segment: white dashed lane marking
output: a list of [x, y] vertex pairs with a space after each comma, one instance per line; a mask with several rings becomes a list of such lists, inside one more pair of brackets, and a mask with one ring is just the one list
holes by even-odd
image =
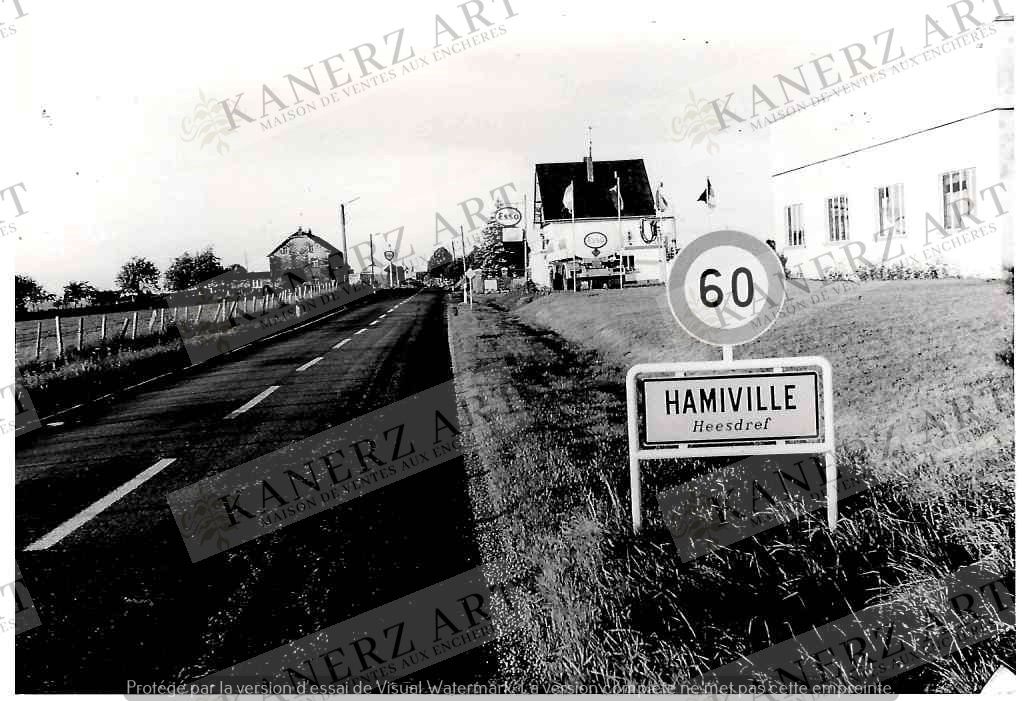
[[317, 363], [324, 359], [321, 355], [320, 357], [315, 358], [304, 364], [296, 369], [296, 372], [303, 372]]
[[341, 341], [333, 346], [333, 349], [338, 349], [340, 348], [351, 341], [351, 338], [348, 338]]
[[94, 503], [41, 538], [26, 547], [25, 551], [35, 551], [47, 549], [55, 545], [112, 505], [175, 461], [175, 458], [163, 458], [128, 482]]
[[362, 328], [362, 329], [355, 333], [355, 335], [359, 335], [368, 331], [368, 328]]
[[279, 388], [281, 386], [271, 386], [240, 407], [229, 414], [224, 418], [229, 419], [233, 419], [251, 409]]
[[374, 326], [380, 323], [379, 320], [375, 320], [368, 325], [373, 326]]

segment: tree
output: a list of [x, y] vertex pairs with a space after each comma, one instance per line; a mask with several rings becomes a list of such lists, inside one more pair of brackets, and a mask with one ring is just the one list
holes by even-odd
[[486, 274], [496, 274], [501, 267], [513, 267], [510, 255], [505, 249], [503, 242], [503, 227], [492, 219], [482, 231], [480, 244], [473, 253], [475, 259]]
[[174, 291], [180, 291], [192, 286], [194, 277], [193, 273], [194, 267], [194, 261], [190, 253], [186, 251], [180, 255], [169, 265], [164, 274], [165, 282], [167, 288]]
[[431, 256], [427, 265], [427, 269], [430, 276], [436, 277], [442, 275], [447, 265], [452, 262], [453, 258], [452, 254], [445, 247], [441, 246], [435, 250]]
[[215, 254], [212, 245], [197, 253], [193, 257], [193, 264], [194, 284], [201, 284], [225, 272], [221, 259]]
[[220, 259], [215, 253], [212, 246], [198, 252], [190, 253], [186, 251], [177, 257], [165, 271], [165, 281], [168, 288], [175, 291], [184, 290], [201, 284], [225, 272], [224, 268]]
[[145, 258], [136, 256], [129, 259], [122, 267], [115, 280], [118, 287], [125, 292], [135, 295], [155, 291], [158, 287], [160, 272], [154, 263]]
[[72, 281], [64, 286], [62, 299], [65, 306], [72, 305], [78, 307], [82, 301], [91, 302], [99, 292], [96, 288], [86, 281]]
[[15, 307], [17, 311], [27, 311], [31, 305], [33, 307], [41, 303], [55, 298], [55, 296], [46, 292], [44, 288], [30, 276], [15, 275]]

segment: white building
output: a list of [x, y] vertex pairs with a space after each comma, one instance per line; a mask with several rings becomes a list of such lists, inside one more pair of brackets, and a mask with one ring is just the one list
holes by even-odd
[[[535, 284], [556, 289], [571, 289], [576, 276], [581, 289], [620, 286], [622, 279], [626, 285], [663, 281], [666, 261], [674, 252], [674, 217], [658, 216], [643, 160], [594, 161], [587, 157], [579, 162], [537, 164], [535, 168], [534, 193], [534, 218], [528, 235], [530, 274]], [[574, 204], [574, 222], [570, 211], [565, 205], [565, 195], [570, 187]], [[614, 189], [619, 179], [621, 190], [620, 217]], [[665, 242], [658, 232], [661, 229], [667, 233]]]
[[1012, 214], [1014, 163], [1013, 99], [1013, 19], [1003, 17], [930, 48], [933, 52], [884, 66], [882, 79], [852, 81], [846, 76], [836, 96], [769, 125], [775, 154], [773, 237], [788, 260], [788, 267], [808, 277], [820, 277], [826, 269], [851, 270], [850, 258], [864, 257], [872, 263], [923, 268], [943, 264], [962, 276], [1002, 277], [1004, 267], [1012, 262]]

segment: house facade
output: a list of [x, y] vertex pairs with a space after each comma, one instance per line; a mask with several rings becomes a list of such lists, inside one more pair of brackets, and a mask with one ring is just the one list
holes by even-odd
[[1000, 278], [1013, 256], [1011, 203], [1014, 182], [1013, 77], [1014, 22], [1011, 17], [1002, 17], [952, 43], [928, 62], [906, 63], [905, 70], [895, 73], [889, 69], [883, 80], [829, 100], [770, 125], [772, 146], [775, 154], [773, 235], [791, 270], [808, 278], [821, 278], [830, 270], [847, 274], [869, 263], [985, 278]]
[[[625, 285], [664, 281], [666, 274], [666, 263], [674, 248], [674, 217], [658, 216], [643, 159], [600, 161], [587, 157], [579, 162], [537, 164], [535, 168], [533, 221], [527, 236], [530, 274], [533, 282], [556, 290], [571, 289], [576, 277], [580, 288], [617, 287], [623, 281]], [[620, 217], [615, 195], [618, 179], [621, 187]], [[570, 194], [575, 215], [565, 206], [566, 194]]]
[[347, 280], [346, 273], [349, 269], [345, 264], [342, 252], [324, 239], [307, 230], [299, 229], [290, 235], [268, 254], [270, 273], [274, 286], [286, 287], [299, 278], [305, 282], [339, 280]]

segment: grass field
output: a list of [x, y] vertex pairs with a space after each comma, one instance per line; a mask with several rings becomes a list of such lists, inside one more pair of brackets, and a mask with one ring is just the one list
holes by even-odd
[[[470, 427], [472, 491], [481, 550], [493, 578], [524, 581], [510, 611], [498, 611], [498, 625], [510, 631], [500, 659], [507, 680], [583, 684], [671, 684], [692, 677], [980, 560], [1014, 571], [1014, 464], [1012, 370], [995, 359], [1011, 329], [1011, 307], [1003, 284], [950, 280], [834, 284], [795, 294], [786, 315], [758, 341], [737, 350], [736, 357], [821, 354], [834, 365], [839, 466], [864, 469], [872, 488], [842, 501], [839, 529], [829, 534], [817, 512], [692, 562], [681, 562], [657, 508], [655, 495], [729, 459], [647, 463], [644, 513], [651, 528], [636, 538], [630, 531], [623, 379], [627, 367], [637, 362], [717, 358], [716, 353], [681, 332], [663, 302], [663, 288], [550, 295], [508, 310], [515, 300], [481, 300], [475, 311], [451, 315], [451, 342], [459, 393]], [[1000, 664], [1014, 665], [1013, 630], [890, 680], [895, 691], [976, 691]]]
[[[20, 321], [15, 323], [15, 357], [18, 365], [35, 360], [37, 328], [41, 320], [40, 347], [40, 360], [51, 360], [57, 357], [57, 322], [55, 318], [39, 320]], [[79, 347], [78, 340], [79, 319], [83, 319], [83, 347], [100, 346], [102, 339], [102, 313], [77, 317], [60, 317], [59, 322], [62, 339], [65, 350]], [[108, 341], [121, 333], [126, 319], [128, 324], [126, 336], [130, 339], [137, 312], [137, 327], [136, 334], [139, 338], [149, 335], [149, 324], [153, 310], [138, 310], [106, 314], [106, 337]], [[209, 304], [201, 308], [201, 321], [212, 321], [217, 311], [217, 304]], [[197, 304], [187, 309], [189, 321], [197, 319], [200, 310]], [[175, 309], [164, 310], [164, 317], [168, 326], [174, 317]], [[159, 331], [160, 317], [158, 309], [153, 331]], [[183, 319], [187, 308], [181, 307], [177, 311], [178, 316]]]

